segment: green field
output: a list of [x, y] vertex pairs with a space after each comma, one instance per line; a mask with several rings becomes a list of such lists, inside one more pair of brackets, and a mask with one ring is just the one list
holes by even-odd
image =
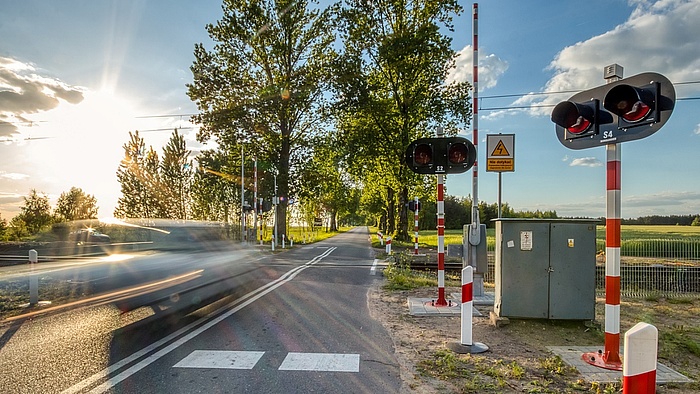
[[[682, 242], [695, 241], [700, 240], [700, 226], [648, 225], [621, 225], [621, 236], [622, 242], [632, 241], [662, 239], [665, 240], [674, 239]], [[437, 248], [437, 230], [426, 231], [419, 231], [419, 248]], [[445, 230], [445, 245], [452, 244], [460, 244], [462, 241], [462, 230]], [[495, 229], [487, 228], [487, 240], [490, 251], [494, 249], [495, 243]], [[604, 245], [605, 239], [605, 226], [597, 226], [597, 239], [599, 245]], [[396, 245], [400, 247], [413, 247], [413, 240], [410, 241], [405, 243], [393, 241], [391, 245]], [[370, 232], [374, 235], [372, 240], [379, 246], [379, 242], [376, 236], [377, 228], [370, 228]], [[413, 230], [408, 232], [413, 237]]]

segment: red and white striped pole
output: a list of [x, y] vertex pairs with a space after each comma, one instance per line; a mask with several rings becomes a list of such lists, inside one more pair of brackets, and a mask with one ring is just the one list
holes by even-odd
[[473, 354], [486, 352], [489, 349], [487, 345], [477, 342], [473, 342], [473, 316], [472, 312], [473, 308], [473, 278], [474, 267], [467, 266], [461, 270], [462, 279], [461, 312], [461, 336], [459, 344], [453, 343], [449, 345], [450, 349], [457, 353], [464, 354], [469, 353]]
[[415, 213], [414, 214], [414, 230], [415, 234], [414, 247], [414, 254], [418, 256], [418, 247], [419, 225], [418, 223], [419, 219], [419, 202], [418, 197], [415, 197], [414, 200]]
[[385, 252], [390, 255], [392, 253], [391, 249], [391, 245], [392, 237], [390, 236], [388, 236], [386, 242], [386, 248]]
[[[258, 192], [258, 182], [257, 159], [257, 155], [254, 158], [254, 187], [253, 210], [254, 214], [253, 235], [258, 228], [258, 200], [257, 196]], [[255, 236], [254, 234], [252, 240], [252, 244], [255, 244]]]
[[[445, 296], [445, 283], [444, 260], [444, 231], [445, 227], [444, 210], [444, 174], [437, 174], [437, 222], [438, 244], [437, 252], [438, 264], [438, 298], [434, 306], [447, 306], [447, 302]], [[437, 127], [437, 137], [441, 138], [445, 135], [442, 127]]]
[[[478, 93], [479, 89], [478, 76], [478, 3], [473, 3], [473, 57], [472, 61], [473, 69], [473, 90], [472, 94], [473, 100], [473, 116], [472, 120], [473, 130], [473, 137], [472, 142], [475, 148], [476, 154], [476, 159], [472, 168], [473, 179], [472, 190], [472, 231], [479, 235], [480, 228], [479, 215], [478, 203], [479, 205], [478, 192], [478, 119]], [[475, 264], [475, 256], [472, 264]]]
[[[605, 341], [603, 353], [591, 352], [582, 354], [583, 360], [593, 365], [607, 369], [621, 371], [623, 367], [619, 352], [620, 346], [620, 283], [621, 207], [621, 144], [606, 144], [606, 256], [605, 269], [606, 273], [605, 282]], [[606, 79], [608, 83], [615, 82], [623, 76], [620, 67], [620, 75], [615, 75]]]
[[624, 346], [623, 389], [623, 394], [652, 394], [656, 392], [656, 380], [658, 337], [658, 330], [652, 325], [645, 323], [639, 323], [625, 333]]
[[614, 364], [619, 365], [621, 361], [619, 356], [620, 340], [620, 249], [621, 239], [620, 235], [621, 223], [621, 214], [620, 210], [621, 200], [621, 144], [608, 144], [606, 148], [607, 163], [606, 224], [606, 273], [605, 336], [605, 348], [604, 352], [606, 364]]
[[466, 266], [462, 271], [461, 317], [461, 344], [467, 346], [472, 346], [472, 326], [473, 324], [472, 319], [473, 297], [473, 266]]

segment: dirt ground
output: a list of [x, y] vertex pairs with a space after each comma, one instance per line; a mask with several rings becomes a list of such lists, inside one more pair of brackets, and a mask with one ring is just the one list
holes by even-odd
[[[473, 393], [559, 393], [576, 392], [611, 393], [620, 392], [621, 383], [610, 385], [584, 381], [578, 372], [565, 364], [545, 347], [550, 346], [604, 346], [604, 334], [598, 325], [589, 323], [540, 320], [510, 320], [510, 324], [498, 328], [490, 324], [489, 311], [493, 310], [493, 306], [477, 307], [484, 317], [473, 317], [473, 342], [480, 342], [490, 347], [487, 352], [476, 355], [458, 355], [448, 350], [450, 343], [460, 343], [460, 316], [412, 316], [408, 314], [407, 297], [428, 298], [437, 298], [437, 288], [425, 288], [407, 291], [387, 291], [379, 284], [369, 292], [369, 307], [372, 315], [386, 327], [393, 339], [396, 356], [400, 364], [402, 381], [402, 393], [450, 393], [454, 392]], [[663, 359], [663, 363], [697, 380], [699, 374], [698, 357], [683, 355], [673, 359], [678, 365]], [[681, 393], [700, 392], [700, 386], [694, 383], [690, 385], [674, 385], [658, 386], [657, 393]], [[636, 309], [622, 305], [625, 312], [621, 318], [627, 324], [638, 318]], [[604, 320], [604, 299], [597, 299], [596, 321]], [[446, 294], [458, 293], [460, 288], [446, 288]]]

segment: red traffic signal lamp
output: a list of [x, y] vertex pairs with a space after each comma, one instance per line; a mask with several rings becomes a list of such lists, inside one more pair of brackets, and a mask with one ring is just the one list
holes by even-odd
[[552, 122], [565, 129], [565, 137], [570, 140], [587, 137], [592, 137], [599, 134], [600, 125], [605, 124], [612, 123], [612, 117], [609, 113], [600, 110], [600, 101], [597, 99], [592, 99], [586, 102], [580, 103], [569, 101], [565, 101], [558, 104], [554, 109], [551, 116]]
[[675, 90], [672, 83], [665, 76], [655, 73], [643, 73], [578, 93], [566, 101], [558, 104], [552, 112], [551, 119], [555, 124], [557, 137], [564, 146], [571, 149], [582, 149], [644, 138], [658, 131], [670, 117], [675, 104]]
[[660, 82], [655, 82], [642, 87], [636, 87], [625, 84], [615, 86], [607, 93], [604, 104], [605, 109], [617, 115], [620, 128], [628, 128], [642, 126], [659, 122], [661, 112], [658, 108], [661, 100], [660, 94], [661, 86]]
[[446, 137], [442, 138], [423, 138], [413, 141], [406, 150], [405, 155], [405, 162], [409, 167], [413, 171], [420, 174], [439, 174], [462, 173], [466, 171], [472, 167], [476, 159], [476, 150], [473, 144], [467, 139], [463, 137]]

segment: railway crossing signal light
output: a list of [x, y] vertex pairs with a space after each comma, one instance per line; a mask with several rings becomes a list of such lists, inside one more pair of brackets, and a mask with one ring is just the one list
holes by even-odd
[[565, 129], [565, 137], [570, 140], [575, 139], [594, 136], [599, 134], [600, 124], [612, 123], [612, 116], [608, 113], [604, 111], [600, 112], [600, 101], [597, 99], [592, 99], [586, 102], [580, 103], [569, 101], [565, 101], [558, 104], [554, 109], [551, 116], [552, 122]]
[[446, 137], [444, 138], [423, 138], [413, 141], [406, 150], [405, 155], [405, 162], [409, 167], [413, 171], [420, 174], [441, 174], [462, 173], [471, 168], [476, 160], [476, 150], [473, 144], [468, 139], [461, 137]]
[[555, 124], [557, 137], [564, 146], [571, 149], [581, 149], [645, 138], [659, 130], [669, 118], [675, 105], [675, 90], [672, 83], [665, 76], [655, 73], [644, 73], [581, 92], [573, 96], [569, 100], [559, 103], [552, 112], [551, 119]]
[[415, 212], [417, 210], [415, 209], [421, 210], [421, 202], [419, 201], [418, 200], [417, 205], [415, 200], [412, 200], [408, 202], [408, 209]]
[[621, 128], [627, 128], [643, 126], [659, 122], [660, 118], [660, 112], [658, 108], [660, 97], [661, 83], [655, 82], [642, 87], [637, 87], [624, 84], [613, 87], [606, 95], [604, 105], [605, 109], [618, 116], [618, 126]]

